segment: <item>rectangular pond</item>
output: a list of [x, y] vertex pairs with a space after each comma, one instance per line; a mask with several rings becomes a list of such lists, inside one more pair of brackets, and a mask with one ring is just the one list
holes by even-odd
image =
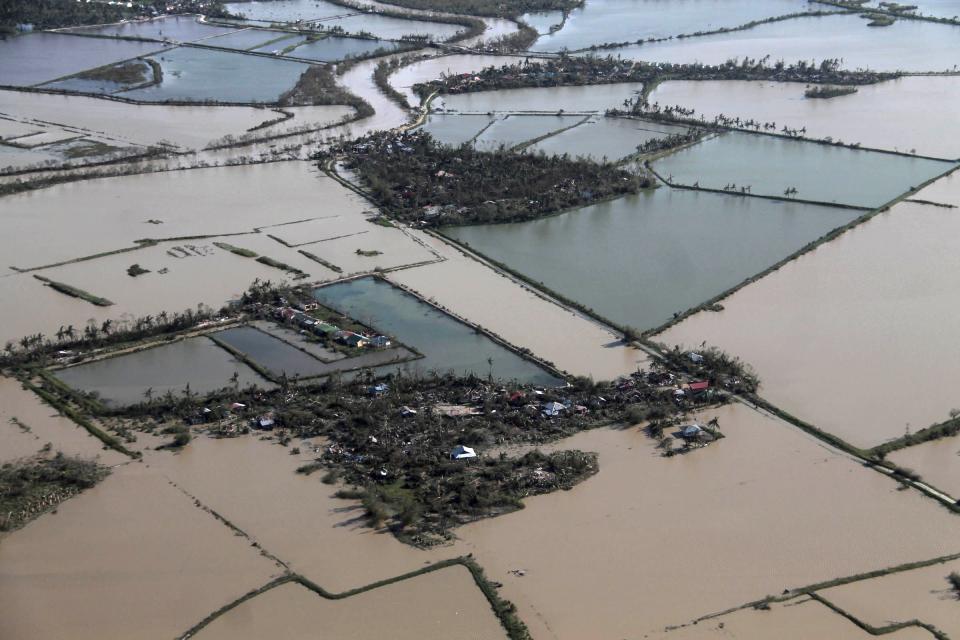
[[855, 14], [818, 17], [803, 17], [780, 22], [765, 24], [743, 31], [611, 49], [604, 52], [626, 58], [654, 62], [721, 64], [731, 59], [762, 58], [793, 64], [803, 61], [818, 63], [826, 59], [841, 59], [841, 67], [847, 69], [869, 69], [877, 71], [936, 72], [955, 70], [960, 63], [960, 27], [915, 20], [898, 20], [891, 26], [879, 28], [867, 27], [867, 21]]
[[[630, 42], [650, 38], [660, 38], [737, 26], [759, 19], [817, 9], [804, 0], [673, 0], [589, 0], [583, 6], [571, 11], [562, 29], [551, 34], [542, 36], [531, 47], [532, 51], [542, 52], [581, 49], [600, 44]], [[545, 21], [538, 19], [536, 28], [540, 31]]]
[[33, 33], [0, 40], [0, 84], [19, 86], [28, 86], [50, 81], [85, 70], [148, 54], [164, 48], [162, 43], [92, 38], [54, 33]]
[[607, 160], [615, 161], [638, 152], [637, 147], [650, 140], [686, 132], [687, 127], [669, 125], [634, 119], [606, 117], [591, 117], [588, 122], [543, 140], [527, 148], [529, 153], [544, 153], [548, 155], [557, 155], [568, 154], [572, 157], [585, 157], [597, 161]]
[[[495, 378], [549, 386], [560, 384], [560, 380], [487, 337], [407, 293], [377, 278], [361, 278], [316, 289], [313, 296], [323, 304], [390, 335], [420, 351], [426, 357], [408, 364], [405, 368], [422, 374], [432, 371], [485, 376], [492, 372]], [[384, 373], [388, 373], [393, 367], [386, 367]]]
[[270, 51], [292, 45], [301, 37], [293, 34], [263, 29], [249, 28], [235, 31], [206, 40], [202, 44], [209, 46], [240, 50], [254, 50], [269, 49]]
[[122, 93], [123, 97], [145, 101], [200, 101], [209, 100], [228, 103], [275, 102], [281, 94], [293, 87], [308, 65], [276, 58], [249, 55], [190, 47], [179, 47], [153, 57], [163, 68], [163, 81], [158, 85]]
[[[401, 44], [391, 41], [376, 39], [330, 36], [309, 42], [304, 38], [302, 42], [291, 51], [285, 53], [285, 55], [324, 62], [333, 62], [353, 57], [362, 57], [378, 52], [385, 54], [396, 50]], [[277, 45], [288, 46], [284, 42]]]
[[875, 208], [953, 167], [954, 163], [877, 152], [865, 151], [750, 133], [727, 132], [655, 161], [654, 170], [674, 183], [723, 190], [726, 186], [749, 187], [752, 194], [782, 196], [788, 188], [798, 189], [795, 198], [821, 202]]
[[482, 115], [464, 115], [430, 114], [421, 128], [442, 144], [453, 146], [458, 146], [471, 140], [493, 121], [493, 117]]
[[74, 33], [102, 36], [112, 36], [172, 41], [179, 42], [191, 42], [231, 32], [236, 29], [200, 23], [194, 15], [173, 15], [149, 20], [124, 22], [124, 23], [69, 29]]
[[622, 325], [648, 330], [668, 320], [672, 315], [699, 304], [772, 265], [832, 229], [844, 225], [858, 215], [857, 211], [674, 189], [665, 187], [538, 220], [519, 223], [444, 228], [442, 233]]
[[502, 146], [509, 148], [544, 136], [556, 131], [575, 126], [584, 121], [585, 116], [537, 115], [509, 115], [496, 121], [479, 135], [473, 143], [476, 148], [482, 150], [495, 150]]
[[[399, 39], [408, 35], [425, 36], [436, 42], [442, 42], [453, 37], [467, 28], [463, 25], [433, 22], [421, 20], [404, 19], [375, 14], [351, 12], [356, 14], [347, 17], [325, 20], [319, 24], [325, 28], [339, 27], [349, 34], [365, 33], [378, 38], [391, 39]], [[348, 13], [351, 11], [347, 10], [340, 13]]]
[[268, 22], [287, 22], [310, 21], [348, 14], [355, 12], [347, 7], [320, 0], [266, 0], [260, 1], [228, 3], [223, 6], [233, 15], [242, 15], [246, 20]]
[[251, 384], [266, 388], [274, 386], [243, 363], [205, 337], [195, 337], [129, 354], [75, 366], [55, 372], [55, 376], [69, 386], [80, 391], [96, 393], [107, 406], [123, 406], [145, 401], [148, 388], [154, 397], [159, 397], [170, 391], [180, 395], [188, 384], [193, 393], [205, 394], [231, 385], [231, 378], [236, 372], [241, 389]]
[[284, 340], [253, 327], [245, 326], [226, 330], [212, 334], [213, 339], [223, 343], [267, 369], [278, 377], [285, 374], [289, 377], [309, 378], [329, 375], [333, 373], [357, 370], [364, 368], [380, 367], [412, 360], [418, 356], [403, 347], [368, 351], [356, 356], [325, 362]]
[[577, 112], [595, 112], [622, 106], [625, 100], [633, 100], [643, 87], [642, 83], [613, 83], [600, 85], [533, 88], [505, 89], [479, 92], [445, 95], [434, 101], [435, 107], [462, 112], [521, 112], [525, 111], [546, 112], [570, 111]]

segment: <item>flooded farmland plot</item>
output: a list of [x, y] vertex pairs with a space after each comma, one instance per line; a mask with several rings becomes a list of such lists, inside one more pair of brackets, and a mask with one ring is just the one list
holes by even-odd
[[94, 393], [107, 405], [120, 406], [142, 402], [154, 396], [158, 398], [169, 392], [179, 395], [186, 389], [201, 395], [230, 386], [235, 373], [237, 383], [242, 388], [252, 384], [266, 389], [272, 386], [249, 367], [205, 337], [196, 337], [127, 354], [75, 366], [57, 371], [55, 375], [66, 384], [83, 392]]
[[593, 117], [582, 125], [570, 129], [544, 139], [528, 147], [528, 152], [555, 155], [568, 154], [572, 157], [583, 157], [599, 161], [607, 160], [616, 161], [638, 152], [638, 147], [647, 142], [688, 131], [687, 127], [656, 123], [642, 120], [608, 117]]
[[[400, 45], [393, 41], [374, 39], [330, 36], [319, 40], [307, 41], [298, 45], [286, 54], [291, 56], [324, 62], [333, 62], [350, 58], [364, 57], [375, 52], [389, 53], [397, 49]], [[273, 46], [278, 46], [285, 50], [286, 42], [280, 42]]]
[[728, 132], [679, 151], [653, 163], [658, 174], [677, 184], [692, 185], [719, 190], [739, 191], [747, 188], [751, 194], [781, 196], [793, 193], [789, 197], [826, 203], [875, 208], [953, 168], [954, 163], [858, 150], [755, 134]]
[[351, 11], [343, 6], [322, 0], [280, 0], [276, 1], [264, 0], [255, 0], [250, 2], [228, 3], [224, 5], [229, 12], [235, 15], [243, 15], [247, 20], [265, 22], [286, 22], [313, 21], [343, 15]]
[[117, 24], [105, 25], [90, 27], [77, 27], [68, 31], [82, 35], [109, 36], [127, 38], [148, 39], [177, 42], [192, 42], [236, 31], [236, 29], [205, 24], [197, 20], [197, 16], [185, 15], [172, 15], [149, 20], [133, 21]]
[[261, 47], [274, 50], [278, 47], [282, 49], [293, 44], [297, 35], [286, 32], [252, 28], [237, 30], [232, 30], [202, 42], [204, 46], [221, 47], [231, 49], [259, 51]]
[[556, 112], [560, 111], [577, 112], [601, 112], [611, 108], [620, 107], [625, 100], [633, 100], [643, 88], [642, 83], [616, 83], [592, 86], [569, 86], [542, 88], [530, 88], [508, 89], [448, 95], [436, 101], [436, 106], [450, 111], [482, 113], [495, 112], [544, 112]]
[[[941, 391], [936, 381], [956, 379], [960, 372], [954, 350], [956, 325], [939, 321], [955, 313], [958, 264], [951, 231], [960, 221], [953, 209], [907, 201], [803, 256], [722, 301], [724, 311], [698, 313], [655, 338], [669, 344], [697, 345], [704, 341], [737, 354], [755, 367], [763, 381], [762, 395], [780, 407], [858, 446], [869, 447], [948, 419], [948, 412], [958, 404], [955, 395]], [[960, 177], [955, 173], [920, 191], [915, 198], [960, 206]], [[850, 379], [868, 380], [868, 384], [847, 384]]]
[[[93, 638], [112, 637], [139, 638], [176, 637], [209, 613], [279, 575], [283, 569], [257, 552], [248, 542], [204, 511], [160, 474], [140, 463], [117, 468], [102, 484], [59, 506], [57, 513], [44, 515], [27, 529], [5, 536], [0, 547], [0, 600], [18, 614], [0, 616], [0, 635], [6, 638]], [[70, 544], [62, 544], [63, 531], [70, 531]], [[58, 615], [49, 615], [52, 606]]]
[[428, 116], [422, 129], [427, 132], [440, 143], [452, 146], [457, 146], [471, 141], [491, 124], [495, 121], [493, 116], [481, 115], [460, 115], [438, 114], [434, 113]]
[[518, 58], [488, 55], [466, 55], [450, 55], [433, 57], [403, 66], [389, 77], [390, 85], [403, 94], [411, 105], [420, 105], [420, 98], [411, 90], [414, 85], [436, 79], [446, 75], [475, 72], [492, 65], [499, 66], [516, 62]]
[[960, 125], [952, 107], [960, 97], [960, 78], [949, 76], [910, 76], [855, 88], [857, 93], [824, 100], [805, 98], [805, 86], [797, 83], [778, 83], [755, 81], [675, 81], [662, 83], [651, 93], [650, 101], [665, 105], [682, 105], [711, 120], [719, 114], [763, 123], [774, 122], [778, 128], [803, 129], [807, 138], [840, 140], [866, 147], [954, 159], [960, 158]]
[[[668, 320], [673, 315], [703, 302], [768, 267], [831, 230], [852, 220], [860, 212], [833, 208], [673, 189], [665, 187], [529, 222], [444, 228], [442, 233], [622, 325], [648, 330]], [[741, 250], [746, 242], [750, 251]]]
[[422, 375], [430, 371], [452, 371], [458, 374], [491, 375], [499, 379], [553, 386], [561, 382], [556, 377], [498, 344], [488, 337], [395, 287], [378, 279], [366, 278], [331, 285], [314, 291], [314, 295], [320, 303], [359, 320], [365, 324], [393, 336], [424, 354], [424, 358], [408, 364], [404, 368]]
[[916, 445], [888, 454], [888, 459], [900, 466], [915, 471], [924, 481], [953, 496], [960, 496], [960, 440], [956, 437], [946, 438]]
[[502, 147], [508, 148], [540, 138], [577, 125], [586, 121], [585, 117], [552, 115], [544, 116], [509, 115], [496, 121], [475, 139], [474, 146], [480, 150], [496, 150]]
[[[311, 637], [320, 626], [326, 634], [340, 638], [371, 638], [385, 635], [398, 640], [416, 640], [427, 637], [439, 637], [468, 640], [490, 640], [506, 638], [505, 632], [467, 570], [461, 567], [451, 567], [388, 586], [383, 587], [341, 600], [327, 600], [297, 584], [284, 585], [260, 595], [218, 618], [195, 636], [198, 640], [252, 640], [280, 632], [287, 638]], [[378, 611], [376, 616], [367, 615], [371, 611]]]
[[460, 527], [458, 549], [471, 552], [486, 571], [504, 584], [500, 594], [515, 603], [534, 637], [576, 638], [671, 637], [663, 628], [823, 580], [955, 552], [956, 517], [915, 492], [896, 491], [897, 484], [785, 424], [738, 403], [702, 413], [700, 420], [716, 419], [726, 438], [708, 448], [672, 458], [662, 457], [646, 434], [638, 428], [590, 430], [554, 445], [599, 452], [600, 473], [570, 491], [528, 499], [524, 510]]
[[839, 59], [844, 69], [870, 69], [876, 71], [935, 72], [954, 71], [960, 63], [960, 51], [956, 46], [960, 27], [913, 20], [899, 20], [884, 29], [868, 28], [867, 21], [855, 14], [820, 17], [803, 17], [760, 25], [748, 30], [605, 50], [603, 53], [652, 62], [720, 64], [730, 59], [763, 58], [792, 64], [802, 61], [819, 63], [827, 59]]

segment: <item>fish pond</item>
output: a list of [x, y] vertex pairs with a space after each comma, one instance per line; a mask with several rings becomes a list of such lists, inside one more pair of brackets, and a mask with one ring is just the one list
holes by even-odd
[[188, 386], [193, 393], [205, 394], [231, 385], [232, 375], [237, 374], [237, 382], [241, 388], [251, 384], [263, 387], [273, 387], [245, 364], [236, 360], [232, 355], [205, 337], [195, 337], [133, 353], [75, 366], [55, 372], [56, 377], [72, 388], [85, 392], [94, 393], [108, 406], [123, 406], [137, 403], [146, 399], [148, 391], [156, 398], [170, 391], [178, 395]]
[[85, 37], [56, 33], [34, 33], [0, 40], [0, 84], [16, 86], [29, 86], [51, 81], [86, 70], [152, 53], [164, 48], [161, 43]]
[[257, 1], [225, 4], [224, 8], [232, 14], [241, 15], [248, 20], [264, 22], [288, 22], [311, 21], [340, 16], [355, 12], [348, 8], [321, 0], [278, 0], [274, 1]]
[[506, 89], [469, 93], [446, 95], [434, 102], [440, 108], [463, 112], [508, 112], [512, 111], [553, 112], [563, 111], [586, 112], [595, 112], [622, 106], [625, 100], [633, 100], [643, 87], [642, 83], [614, 83], [588, 86], [563, 86], [557, 87]]
[[474, 139], [474, 146], [481, 150], [495, 150], [502, 146], [509, 148], [525, 142], [531, 141], [561, 130], [579, 125], [587, 119], [583, 116], [539, 115], [510, 115], [495, 121]]
[[[583, 49], [599, 44], [632, 42], [650, 38], [660, 38], [737, 26], [760, 19], [823, 8], [814, 6], [804, 0], [766, 0], [759, 2], [752, 0], [672, 0], [668, 3], [661, 0], [591, 0], [570, 12], [562, 29], [541, 37], [531, 46], [531, 51], [546, 52]], [[534, 27], [540, 31], [546, 19], [536, 18]]]
[[177, 42], [192, 42], [231, 32], [235, 29], [200, 23], [195, 16], [185, 15], [175, 15], [142, 21], [132, 21], [115, 24], [74, 28], [71, 32], [88, 35], [176, 41]]
[[[313, 295], [319, 302], [344, 314], [358, 319], [414, 348], [425, 356], [403, 367], [417, 373], [453, 371], [458, 374], [492, 375], [498, 379], [553, 386], [562, 383], [559, 379], [480, 333], [409, 294], [377, 278], [361, 278], [316, 289]], [[390, 372], [394, 367], [386, 367], [384, 373]]]
[[446, 145], [457, 146], [472, 140], [495, 120], [492, 116], [478, 115], [460, 115], [430, 114], [422, 128], [426, 132], [439, 142]]
[[260, 51], [265, 48], [272, 50], [285, 47], [295, 43], [300, 36], [293, 34], [263, 29], [248, 28], [234, 31], [203, 41], [203, 45], [240, 50], [251, 50]]
[[445, 228], [442, 233], [622, 325], [648, 330], [670, 319], [671, 315], [699, 304], [772, 265], [832, 229], [850, 222], [860, 212], [838, 208], [663, 188], [589, 206], [548, 218], [520, 223]]
[[281, 94], [293, 87], [308, 65], [271, 57], [246, 55], [191, 47], [179, 47], [152, 57], [162, 66], [163, 78], [161, 84], [123, 93], [124, 97], [144, 101], [213, 101], [230, 103], [275, 102]]
[[753, 194], [783, 196], [787, 189], [797, 189], [793, 197], [805, 200], [872, 208], [878, 207], [916, 186], [952, 168], [954, 164], [950, 162], [860, 150], [757, 134], [732, 132], [722, 134], [672, 154], [654, 163], [654, 169], [673, 183], [719, 189], [730, 186], [735, 191], [745, 187]]
[[610, 49], [603, 53], [631, 59], [656, 62], [721, 64], [731, 59], [767, 59], [792, 64], [804, 61], [818, 63], [826, 59], [840, 59], [843, 69], [869, 69], [877, 71], [936, 72], [955, 70], [960, 63], [960, 27], [915, 20], [898, 20], [891, 26], [880, 28], [867, 26], [867, 21], [855, 14], [818, 17], [804, 17], [760, 25], [747, 30], [700, 37]]
[[329, 36], [315, 40], [304, 38], [290, 51], [285, 50], [291, 43], [283, 41], [270, 45], [266, 48], [278, 48], [285, 49], [284, 54], [299, 58], [324, 62], [332, 62], [349, 58], [368, 56], [376, 52], [387, 53], [399, 49], [400, 43], [378, 39]]
[[681, 126], [676, 126], [633, 119], [606, 117], [593, 117], [585, 123], [542, 140], [530, 146], [527, 150], [532, 153], [544, 153], [548, 155], [557, 155], [568, 154], [572, 157], [584, 157], [599, 161], [606, 159], [612, 161], [618, 160], [637, 152], [640, 145], [651, 140], [685, 132], [688, 128]]

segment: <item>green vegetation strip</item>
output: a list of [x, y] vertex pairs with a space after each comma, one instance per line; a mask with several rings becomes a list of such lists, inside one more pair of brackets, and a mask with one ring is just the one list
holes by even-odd
[[139, 458], [140, 454], [124, 447], [118, 440], [95, 425], [87, 418], [69, 406], [55, 395], [25, 380], [20, 380], [24, 387], [32, 391], [53, 407], [60, 413], [88, 431], [92, 435], [100, 440], [107, 446], [131, 458]]
[[310, 252], [303, 250], [299, 250], [299, 253], [312, 260], [318, 263], [336, 273], [342, 273], [342, 268], [339, 267], [329, 262]]
[[259, 254], [251, 250], [239, 247], [223, 242], [214, 242], [213, 244], [217, 247], [243, 257], [250, 258], [256, 258]]
[[297, 268], [285, 263], [266, 256], [261, 256], [255, 259], [257, 262], [285, 271], [301, 276], [306, 277], [308, 274]]
[[221, 616], [250, 600], [279, 586], [294, 583], [306, 588], [322, 598], [329, 600], [340, 600], [458, 565], [468, 569], [477, 585], [487, 599], [511, 640], [530, 640], [529, 630], [516, 614], [516, 609], [514, 605], [500, 597], [492, 583], [487, 580], [482, 569], [469, 555], [442, 561], [414, 571], [339, 593], [330, 592], [302, 575], [293, 573], [279, 577], [252, 591], [212, 613], [181, 635], [178, 640], [190, 638]]
[[104, 307], [113, 305], [114, 303], [108, 299], [96, 296], [86, 291], [61, 282], [54, 281], [42, 276], [34, 274], [34, 278], [43, 282], [54, 289], [69, 296], [79, 298], [98, 306]]
[[875, 447], [867, 451], [870, 455], [881, 458], [890, 453], [901, 449], [944, 438], [960, 435], [960, 415], [955, 415], [945, 422], [936, 424], [911, 434], [906, 435]]

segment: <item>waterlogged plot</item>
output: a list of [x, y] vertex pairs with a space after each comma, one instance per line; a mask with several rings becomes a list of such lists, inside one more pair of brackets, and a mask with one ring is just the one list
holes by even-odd
[[960, 499], [960, 437], [950, 437], [913, 446], [887, 455], [887, 459], [901, 467], [911, 469], [918, 473], [924, 481], [947, 493]]
[[494, 121], [493, 116], [479, 115], [471, 115], [429, 114], [422, 129], [430, 134], [434, 139], [445, 145], [456, 146], [469, 142]]
[[271, 57], [256, 56], [190, 47], [179, 47], [152, 57], [162, 66], [163, 81], [158, 85], [121, 93], [123, 97], [146, 102], [179, 101], [205, 101], [245, 103], [258, 102], [268, 103], [277, 101], [281, 94], [293, 88], [301, 74], [309, 67], [305, 64]]
[[53, 33], [33, 33], [19, 37], [0, 39], [0, 84], [19, 86], [35, 85], [94, 68], [156, 52], [165, 46], [159, 43], [84, 37]]
[[703, 31], [734, 27], [756, 20], [817, 9], [804, 0], [766, 0], [762, 2], [747, 0], [674, 0], [668, 3], [657, 0], [592, 0], [570, 13], [562, 29], [537, 40], [530, 50], [541, 52], [582, 49], [601, 44], [630, 42], [650, 38], [661, 38]]
[[534, 115], [510, 115], [496, 120], [492, 125], [484, 130], [474, 141], [474, 146], [481, 150], [495, 150], [501, 147], [510, 148], [523, 143], [549, 135], [560, 130], [576, 126], [585, 120], [584, 116]]
[[[598, 452], [600, 473], [571, 490], [528, 499], [523, 510], [458, 528], [459, 550], [471, 552], [488, 574], [504, 582], [499, 594], [514, 603], [533, 637], [584, 638], [672, 638], [663, 628], [805, 585], [956, 551], [956, 517], [916, 492], [898, 491], [896, 483], [781, 422], [740, 403], [703, 412], [695, 418], [701, 422], [715, 418], [726, 438], [706, 449], [671, 458], [661, 458], [655, 444], [641, 429], [595, 429], [556, 443], [552, 447]], [[775, 631], [753, 639], [791, 637]], [[834, 637], [813, 634], [802, 639]], [[510, 571], [523, 568], [523, 576]]]
[[559, 384], [559, 380], [531, 362], [524, 359], [482, 334], [401, 290], [376, 278], [363, 278], [316, 289], [314, 295], [318, 301], [385, 333], [418, 350], [426, 357], [404, 366], [408, 370], [421, 373], [452, 371], [457, 374], [492, 375], [496, 378], [551, 386]]
[[[396, 50], [400, 45], [395, 42], [376, 39], [329, 36], [318, 40], [306, 41], [289, 51], [285, 51], [285, 55], [324, 62], [333, 62], [350, 58], [363, 57], [375, 54], [385, 54]], [[288, 43], [282, 42], [276, 45], [283, 48]]]
[[913, 76], [857, 87], [857, 93], [829, 99], [809, 99], [804, 96], [805, 86], [798, 83], [777, 83], [757, 81], [670, 81], [659, 84], [650, 95], [650, 102], [665, 105], [679, 105], [690, 108], [710, 121], [719, 114], [762, 123], [775, 122], [778, 128], [803, 129], [808, 138], [840, 140], [868, 147], [946, 158], [960, 158], [960, 119], [956, 118], [955, 106], [960, 100], [960, 78], [949, 76]]
[[437, 107], [460, 112], [508, 112], [512, 111], [555, 112], [561, 111], [584, 112], [596, 112], [619, 107], [626, 101], [631, 101], [642, 91], [643, 83], [615, 83], [600, 85], [507, 89], [469, 93], [446, 95], [434, 102]]
[[840, 59], [843, 69], [869, 69], [877, 71], [938, 72], [955, 70], [960, 63], [960, 50], [956, 45], [960, 27], [913, 20], [897, 20], [892, 26], [881, 28], [867, 27], [867, 21], [855, 14], [820, 17], [804, 17], [762, 25], [743, 31], [611, 49], [604, 52], [630, 59], [656, 62], [721, 64], [731, 59], [767, 59], [793, 64], [803, 61], [818, 63], [826, 59]]
[[250, 543], [194, 504], [193, 500], [145, 464], [129, 464], [115, 468], [102, 483], [59, 505], [55, 513], [42, 516], [24, 529], [5, 537], [0, 548], [0, 600], [5, 608], [0, 620], [0, 638], [69, 638], [79, 640], [110, 638], [175, 638], [205, 616], [280, 574], [282, 569], [259, 553]]
[[282, 48], [295, 43], [298, 36], [286, 32], [252, 28], [252, 29], [233, 30], [227, 33], [205, 41], [201, 44], [210, 46], [241, 50], [253, 50]]
[[446, 75], [475, 72], [492, 65], [497, 66], [512, 63], [520, 59], [502, 56], [466, 55], [449, 55], [426, 59], [403, 67], [392, 74], [389, 79], [391, 86], [403, 93], [411, 105], [420, 105], [420, 98], [412, 90], [413, 85], [436, 79]]
[[520, 20], [537, 31], [541, 35], [550, 33], [551, 31], [560, 27], [564, 20], [564, 15], [563, 11], [546, 11], [544, 12], [535, 12], [524, 14], [520, 17]]
[[664, 138], [670, 135], [685, 133], [689, 128], [631, 119], [608, 117], [593, 118], [584, 124], [545, 139], [529, 147], [528, 152], [555, 155], [567, 154], [572, 157], [586, 157], [598, 161], [606, 160], [614, 161], [639, 152], [638, 147], [652, 140]]
[[177, 42], [192, 42], [231, 32], [236, 29], [200, 23], [194, 15], [173, 15], [150, 20], [132, 21], [116, 24], [88, 27], [81, 27], [68, 30], [82, 35], [112, 36], [130, 38], [150, 39]]
[[954, 167], [953, 163], [790, 140], [766, 135], [732, 132], [722, 134], [672, 154], [654, 163], [654, 170], [673, 183], [722, 190], [772, 196], [784, 196], [827, 203], [876, 208], [917, 186]]
[[335, 17], [354, 12], [349, 8], [323, 0], [283, 0], [273, 1], [267, 0], [259, 1], [255, 0], [251, 2], [229, 3], [224, 5], [226, 10], [235, 15], [243, 15], [247, 20], [265, 22], [306, 22]]
[[325, 28], [340, 27], [344, 32], [352, 34], [368, 34], [377, 38], [390, 39], [398, 39], [408, 36], [417, 36], [426, 37], [435, 42], [442, 42], [455, 37], [459, 33], [467, 28], [458, 24], [442, 23], [396, 18], [375, 14], [355, 13], [346, 17], [324, 20], [320, 25]]
[[823, 234], [850, 221], [858, 212], [834, 208], [662, 188], [539, 220], [520, 223], [444, 228], [443, 233], [618, 323], [644, 329], [655, 327], [672, 316], [704, 301], [772, 265]]
[[167, 393], [179, 395], [188, 390], [193, 393], [204, 394], [234, 385], [232, 376], [236, 375], [236, 382], [242, 389], [252, 384], [263, 388], [272, 386], [247, 366], [205, 337], [195, 337], [133, 353], [75, 366], [55, 372], [56, 377], [73, 388], [98, 395], [109, 406], [125, 406], [148, 400], [153, 397], [159, 398]]
[[[463, 640], [483, 640], [504, 639], [506, 635], [490, 606], [466, 568], [454, 566], [340, 600], [326, 599], [299, 585], [288, 584], [264, 593], [223, 615], [194, 636], [198, 640], [256, 640], [278, 634], [286, 638], [313, 638], [320, 624], [326, 637], [349, 638], [389, 637], [394, 640], [419, 640], [432, 637]], [[368, 615], [376, 610], [377, 616]]]
[[[916, 0], [915, 2], [901, 3], [899, 4], [916, 7], [915, 11], [907, 12], [910, 14], [956, 20], [960, 19], [960, 1], [956, 0]], [[879, 7], [881, 3], [876, 0], [870, 0], [863, 6], [871, 8]]]
[[[762, 395], [777, 406], [860, 447], [869, 447], [944, 420], [957, 404], [956, 395], [943, 388], [941, 381], [960, 379], [959, 324], [943, 321], [956, 315], [956, 292], [960, 286], [960, 259], [953, 243], [960, 226], [955, 209], [903, 201], [890, 210], [744, 288], [722, 302], [725, 309], [719, 313], [701, 312], [656, 337], [669, 344], [697, 345], [705, 340], [753, 364], [763, 382]], [[915, 198], [960, 206], [960, 177], [955, 173], [920, 191]]]

